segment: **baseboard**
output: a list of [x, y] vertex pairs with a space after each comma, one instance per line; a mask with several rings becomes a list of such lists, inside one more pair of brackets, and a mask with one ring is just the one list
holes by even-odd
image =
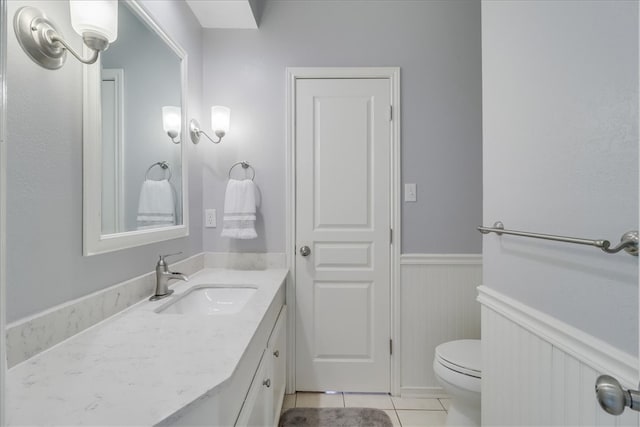
[[440, 387], [401, 387], [400, 395], [404, 398], [449, 398], [450, 396], [446, 394], [444, 390]]

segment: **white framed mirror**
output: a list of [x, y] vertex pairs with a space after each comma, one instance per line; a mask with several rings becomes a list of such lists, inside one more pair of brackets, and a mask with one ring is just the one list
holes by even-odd
[[[83, 66], [83, 253], [87, 256], [163, 241], [188, 235], [187, 160], [186, 145], [189, 136], [186, 130], [187, 55], [135, 0], [119, 1], [118, 22], [118, 38], [101, 56], [95, 64]], [[163, 107], [169, 107], [180, 119], [181, 135], [168, 134], [163, 123]]]

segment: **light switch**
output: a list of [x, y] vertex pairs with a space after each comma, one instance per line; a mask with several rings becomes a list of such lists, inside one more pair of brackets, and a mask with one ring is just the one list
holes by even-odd
[[206, 209], [205, 212], [205, 227], [208, 228], [214, 228], [217, 226], [216, 221], [216, 209]]
[[404, 195], [404, 201], [407, 202], [416, 202], [417, 200], [417, 195], [416, 184], [414, 183], [407, 183], [405, 184]]

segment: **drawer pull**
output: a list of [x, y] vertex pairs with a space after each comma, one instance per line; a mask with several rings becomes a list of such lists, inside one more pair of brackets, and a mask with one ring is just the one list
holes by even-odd
[[271, 383], [270, 379], [267, 379], [263, 381], [263, 385], [265, 385], [268, 389], [271, 385]]
[[273, 352], [273, 355], [277, 358], [278, 358], [280, 353], [279, 354], [279, 350], [277, 350]]

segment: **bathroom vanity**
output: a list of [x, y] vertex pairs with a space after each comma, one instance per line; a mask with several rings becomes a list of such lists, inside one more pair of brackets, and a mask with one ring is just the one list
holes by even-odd
[[[143, 301], [9, 370], [7, 385], [8, 425], [277, 425], [285, 387], [286, 343], [285, 269], [270, 269], [258, 271], [216, 269], [205, 269], [192, 276], [189, 282], [176, 284], [174, 296], [158, 301]], [[194, 288], [200, 291], [203, 287], [233, 289], [254, 289], [237, 312], [219, 312], [212, 314], [193, 313], [187, 304], [181, 313], [168, 309]]]

